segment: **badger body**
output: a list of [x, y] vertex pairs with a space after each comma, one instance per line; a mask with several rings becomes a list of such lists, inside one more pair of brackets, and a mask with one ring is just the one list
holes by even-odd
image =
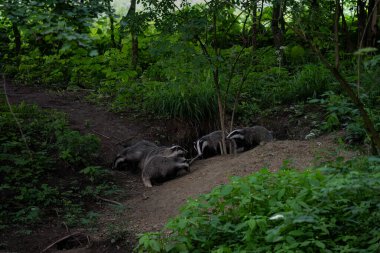
[[157, 156], [161, 156], [169, 158], [180, 157], [184, 157], [186, 153], [185, 149], [178, 145], [174, 145], [170, 147], [163, 146], [151, 148], [145, 152], [143, 157], [141, 157], [140, 161], [139, 166], [142, 170], [144, 168], [151, 157]]
[[186, 150], [180, 146], [174, 145], [170, 147], [158, 146], [150, 141], [142, 140], [133, 145], [129, 147], [124, 148], [116, 157], [113, 164], [113, 168], [118, 168], [121, 163], [127, 163], [127, 168], [135, 171], [142, 170], [147, 160], [151, 157], [156, 155], [160, 155], [168, 157], [175, 157], [180, 156], [184, 157]]
[[226, 138], [235, 140], [236, 143], [239, 149], [242, 147], [245, 151], [253, 148], [261, 144], [268, 142], [273, 141], [273, 136], [271, 131], [262, 126], [254, 126], [252, 127], [244, 127], [246, 128], [237, 129], [228, 134]]
[[113, 168], [114, 169], [118, 168], [120, 164], [125, 163], [127, 163], [127, 168], [131, 168], [135, 170], [136, 170], [139, 163], [151, 150], [158, 147], [155, 143], [149, 141], [143, 140], [141, 140], [133, 145], [125, 148], [118, 154], [113, 163], [112, 169]]
[[[200, 138], [195, 142], [194, 143], [194, 148], [196, 149], [197, 153], [197, 157], [201, 157], [206, 158], [224, 153], [222, 151], [223, 131], [219, 130], [210, 133]], [[227, 148], [229, 153], [235, 153], [236, 151], [236, 144], [234, 140], [232, 139], [225, 139]]]
[[145, 163], [142, 172], [142, 181], [146, 187], [152, 187], [152, 181], [162, 181], [174, 178], [180, 170], [184, 169], [189, 173], [189, 164], [184, 156], [173, 156], [153, 155], [148, 158]]

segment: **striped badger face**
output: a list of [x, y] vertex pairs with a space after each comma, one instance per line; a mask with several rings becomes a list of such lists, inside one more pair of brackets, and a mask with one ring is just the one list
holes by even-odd
[[208, 145], [208, 142], [202, 138], [198, 139], [195, 143], [194, 141], [194, 148], [197, 152], [197, 155], [200, 156], [203, 154], [204, 150]]
[[184, 157], [186, 155], [187, 151], [187, 150], [182, 147], [178, 145], [174, 145], [169, 149], [173, 152], [172, 156], [180, 157]]
[[222, 154], [222, 149], [223, 133], [221, 130], [217, 130], [201, 137], [194, 143], [194, 147], [197, 152], [197, 156], [199, 157], [206, 158]]
[[243, 129], [239, 129], [235, 130], [228, 134], [226, 138], [229, 139], [235, 139], [244, 140], [245, 138], [245, 130]]
[[154, 155], [156, 156], [151, 157], [144, 167], [142, 173], [142, 181], [146, 187], [152, 187], [152, 181], [164, 181], [169, 180], [176, 177], [178, 172], [183, 169], [189, 173], [189, 164], [187, 160], [183, 157], [169, 157], [158, 155]]

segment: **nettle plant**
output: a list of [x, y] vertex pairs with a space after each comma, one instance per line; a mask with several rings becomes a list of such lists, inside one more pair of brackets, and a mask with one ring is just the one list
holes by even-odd
[[289, 169], [283, 169], [277, 173], [271, 173], [267, 169], [242, 178], [233, 178], [229, 184], [217, 187], [210, 193], [188, 201], [177, 217], [169, 221], [163, 231], [143, 234], [139, 239], [138, 252], [272, 252], [378, 252], [380, 248], [380, 229], [378, 225], [380, 221], [380, 159], [376, 157], [370, 157], [347, 162], [338, 159], [336, 163], [328, 165], [318, 169], [301, 172]]

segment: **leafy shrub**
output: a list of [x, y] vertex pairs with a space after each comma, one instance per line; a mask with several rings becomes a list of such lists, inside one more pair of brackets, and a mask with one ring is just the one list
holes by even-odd
[[75, 131], [65, 131], [57, 136], [56, 146], [57, 146], [59, 157], [61, 159], [69, 164], [74, 167], [86, 166], [90, 165], [91, 161], [97, 156], [97, 152], [100, 145], [100, 141], [93, 135], [88, 135], [82, 136], [79, 132]]
[[231, 183], [217, 187], [210, 193], [201, 196], [197, 199], [189, 201], [182, 209], [180, 215], [169, 221], [164, 231], [144, 234], [139, 238], [138, 252], [305, 252], [378, 252], [380, 248], [380, 230], [378, 225], [380, 221], [380, 159], [374, 157], [326, 166], [318, 170], [301, 172], [290, 170], [282, 170], [277, 173], [271, 173], [267, 169], [243, 178], [233, 178]]
[[20, 62], [18, 66], [18, 70], [15, 74], [14, 79], [19, 82], [25, 83], [38, 84], [46, 86], [58, 88], [63, 86], [67, 83], [66, 80], [68, 70], [67, 69], [67, 60], [61, 59], [60, 55], [50, 55], [44, 56], [36, 49], [28, 54], [20, 56]]
[[303, 47], [299, 45], [294, 45], [296, 46], [291, 47], [290, 52], [289, 52], [291, 60], [294, 62], [303, 62], [304, 60], [305, 55], [305, 51]]
[[[0, 192], [0, 215], [1, 225], [22, 223], [26, 224], [35, 223], [54, 210], [54, 215], [63, 213], [63, 217], [76, 217], [83, 213], [80, 202], [82, 189], [89, 185], [97, 190], [96, 194], [102, 193], [111, 188], [104, 187], [105, 177], [101, 181], [101, 168], [90, 166], [99, 147], [99, 140], [91, 135], [81, 135], [75, 131], [69, 130], [63, 114], [40, 109], [36, 106], [21, 104], [12, 108], [21, 125], [26, 144], [20, 133], [14, 118], [6, 104], [2, 103], [0, 107], [0, 157]], [[58, 175], [63, 173], [66, 178], [87, 166], [83, 173], [88, 177], [83, 178], [80, 183], [71, 179], [72, 185], [68, 184]], [[63, 166], [65, 164], [71, 167]]]
[[366, 60], [363, 65], [364, 65], [364, 71], [363, 75], [362, 84], [363, 85], [365, 89], [360, 91], [362, 93], [366, 94], [367, 97], [363, 99], [367, 105], [371, 107], [378, 106], [380, 103], [380, 88], [378, 84], [378, 81], [380, 77], [380, 55], [374, 55], [376, 56], [368, 57]]
[[299, 100], [305, 101], [307, 98], [319, 96], [328, 90], [335, 90], [337, 85], [333, 85], [335, 81], [330, 73], [324, 66], [320, 65], [311, 64], [307, 64], [303, 65], [301, 70], [295, 74], [294, 79], [289, 82], [293, 82], [292, 83], [290, 92], [288, 100], [292, 101], [291, 96]]
[[[346, 142], [353, 144], [362, 144], [366, 141], [369, 141], [365, 130], [363, 121], [356, 106], [345, 96], [342, 94], [338, 94], [332, 91], [324, 93], [320, 99], [312, 99], [308, 101], [311, 103], [317, 103], [321, 104], [324, 108], [326, 112], [325, 121], [321, 123], [319, 127], [322, 131], [329, 132], [335, 130], [344, 128], [346, 132]], [[378, 110], [375, 106], [371, 108], [367, 108], [368, 112], [374, 123], [377, 130], [380, 130], [380, 119]], [[367, 98], [366, 94], [362, 94], [361, 97], [364, 102]]]

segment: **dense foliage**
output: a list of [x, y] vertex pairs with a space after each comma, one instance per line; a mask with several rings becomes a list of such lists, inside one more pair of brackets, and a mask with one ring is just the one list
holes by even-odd
[[[47, 87], [76, 89], [81, 88], [92, 89], [94, 93], [90, 97], [93, 101], [107, 103], [115, 110], [135, 109], [139, 111], [197, 122], [216, 122], [218, 110], [223, 110], [229, 115], [236, 111], [236, 118], [248, 124], [264, 110], [275, 105], [291, 104], [305, 101], [309, 98], [320, 98], [323, 93], [333, 91], [340, 95], [341, 89], [330, 73], [316, 56], [309, 44], [316, 46], [330, 62], [334, 61], [351, 85], [355, 84], [362, 98], [367, 97], [366, 106], [376, 107], [380, 92], [376, 82], [379, 77], [379, 57], [374, 47], [378, 47], [379, 34], [375, 31], [379, 24], [369, 16], [376, 12], [376, 4], [371, 0], [366, 3], [360, 0], [345, 3], [320, 1], [212, 1], [201, 4], [191, 4], [187, 1], [141, 1], [143, 8], [137, 11], [131, 7], [127, 14], [116, 15], [110, 1], [55, 1], [46, 2], [40, 1], [4, 1], [0, 14], [0, 34], [3, 39], [0, 45], [0, 69], [21, 83], [43, 85]], [[364, 47], [373, 47], [355, 56], [353, 52]], [[357, 13], [347, 12], [355, 7], [359, 8]], [[223, 102], [217, 106], [218, 99]]]
[[[27, 224], [38, 223], [43, 217], [59, 215], [70, 226], [80, 224], [80, 218], [86, 217], [84, 212], [83, 203], [99, 194], [103, 194], [113, 189], [112, 185], [106, 177], [106, 171], [102, 168], [94, 165], [99, 147], [99, 141], [94, 135], [82, 135], [78, 132], [68, 129], [67, 123], [63, 114], [55, 112], [42, 110], [35, 106], [23, 104], [13, 107], [14, 116], [3, 102], [0, 106], [0, 129], [1, 133], [0, 140], [0, 176], [1, 180], [0, 189], [1, 194], [0, 201], [0, 211], [1, 229], [12, 224]], [[18, 124], [23, 125], [20, 129]]]
[[164, 231], [155, 233], [146, 233], [139, 239], [138, 252], [378, 252], [380, 248], [380, 205], [380, 159], [375, 157], [370, 157], [344, 162], [339, 162], [314, 170], [314, 169], [303, 172], [287, 169], [274, 173], [264, 170], [243, 178], [232, 178], [231, 183], [216, 188], [210, 193], [189, 201], [182, 209], [180, 215], [168, 222]]

